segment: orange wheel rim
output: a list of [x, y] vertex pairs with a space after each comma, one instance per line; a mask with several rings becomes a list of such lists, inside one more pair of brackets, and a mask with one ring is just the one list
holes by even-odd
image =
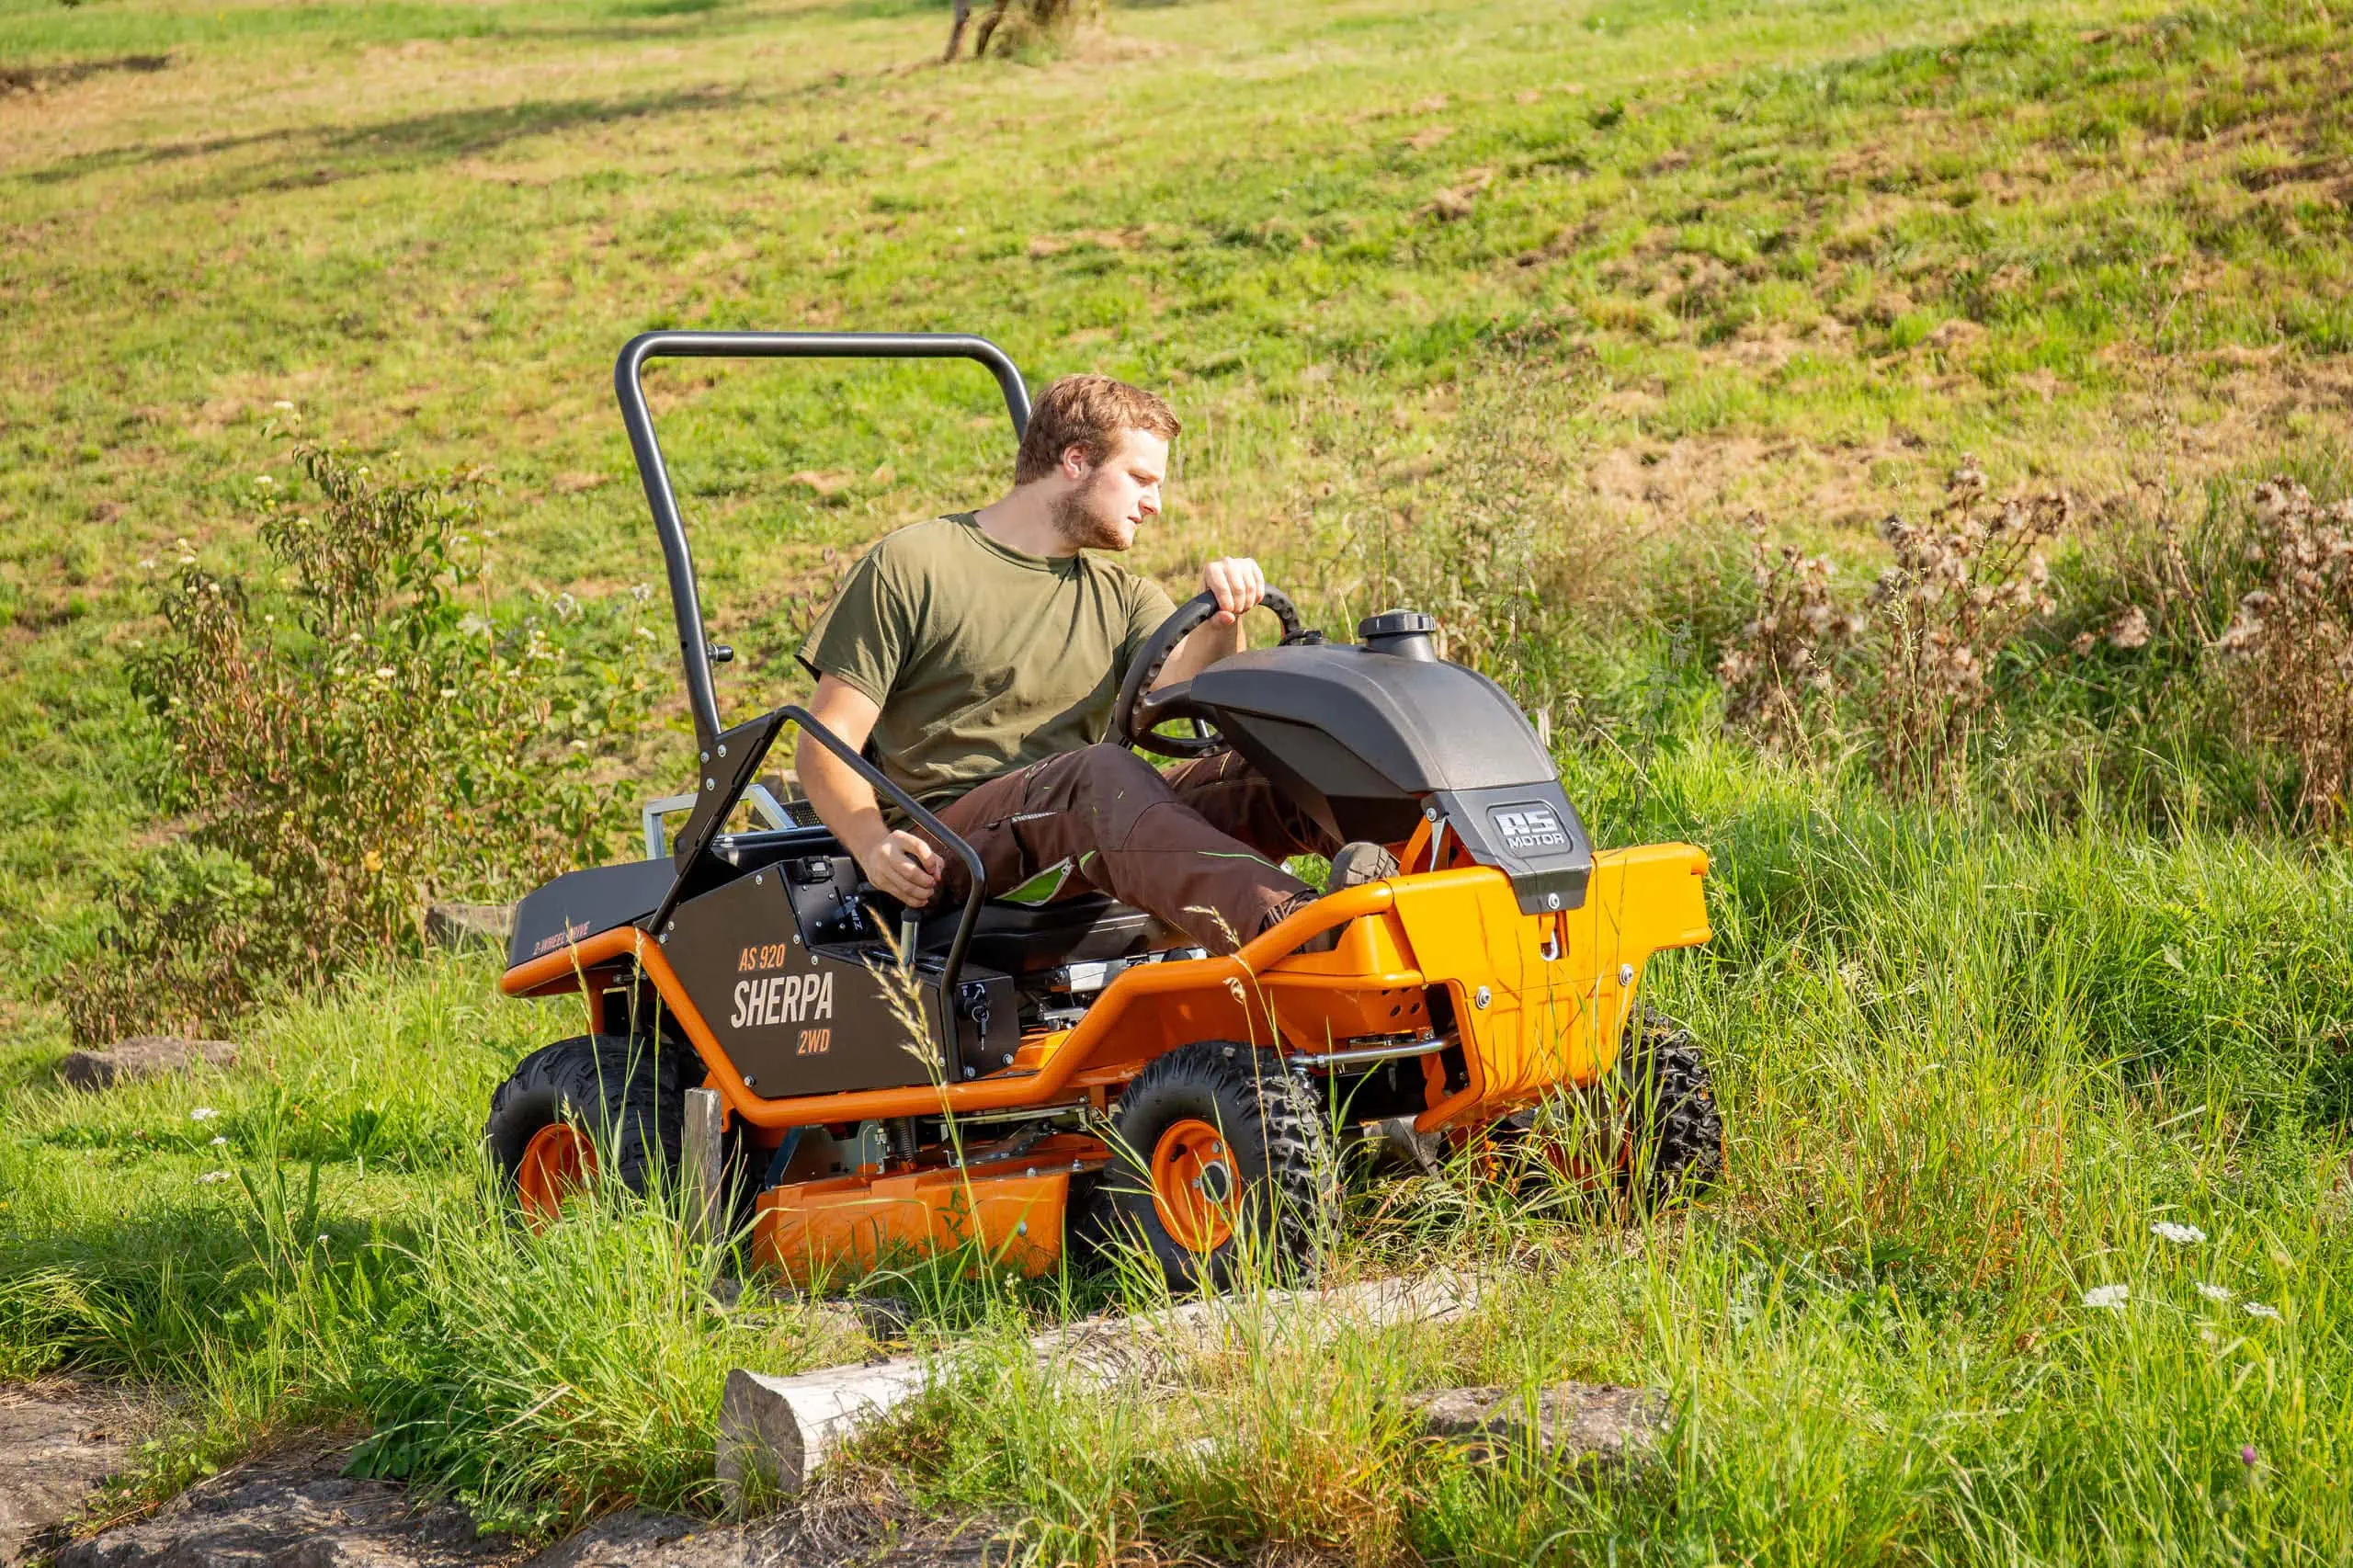
[[1239, 1196], [1240, 1178], [1222, 1132], [1210, 1122], [1191, 1118], [1177, 1120], [1163, 1132], [1154, 1149], [1152, 1163], [1152, 1187], [1154, 1209], [1165, 1232], [1179, 1245], [1197, 1255], [1211, 1253], [1233, 1237], [1233, 1211]]
[[536, 1227], [558, 1217], [564, 1199], [586, 1188], [596, 1174], [597, 1161], [593, 1144], [585, 1133], [569, 1122], [558, 1121], [539, 1130], [527, 1143], [516, 1175], [522, 1207]]

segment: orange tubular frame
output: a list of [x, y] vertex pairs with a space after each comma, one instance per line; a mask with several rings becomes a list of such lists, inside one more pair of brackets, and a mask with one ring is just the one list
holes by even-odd
[[1135, 966], [1119, 974], [1076, 1028], [1048, 1039], [1031, 1071], [975, 1081], [776, 1099], [760, 1098], [744, 1085], [741, 1075], [692, 1004], [657, 941], [633, 926], [605, 932], [518, 965], [501, 978], [501, 992], [510, 996], [548, 994], [574, 987], [595, 971], [634, 960], [653, 983], [703, 1059], [711, 1082], [732, 1112], [752, 1125], [770, 1129], [914, 1116], [961, 1115], [1046, 1103], [1059, 1096], [1132, 1003], [1144, 997], [1190, 992], [1232, 995], [1232, 986], [1240, 986], [1248, 1023], [1262, 1040], [1272, 1036], [1271, 1021], [1252, 988], [1259, 971], [1311, 937], [1352, 919], [1386, 911], [1393, 901], [1387, 883], [1370, 883], [1316, 902], [1270, 928], [1232, 956]]
[[[1316, 900], [1227, 956], [1134, 965], [1117, 975], [1074, 1028], [1025, 1040], [1009, 1072], [977, 1080], [773, 1099], [753, 1094], [687, 994], [660, 944], [634, 926], [600, 933], [510, 969], [500, 986], [511, 997], [593, 988], [591, 978], [633, 962], [654, 984], [704, 1061], [710, 1085], [742, 1121], [766, 1130], [915, 1116], [961, 1115], [1051, 1104], [1123, 1081], [1160, 1051], [1193, 1039], [1233, 1039], [1314, 1052], [1333, 1048], [1318, 1018], [1365, 1015], [1365, 998], [1410, 997], [1416, 1028], [1429, 1027], [1420, 996], [1441, 986], [1451, 1000], [1468, 1082], [1422, 1113], [1424, 1131], [1504, 1113], [1559, 1085], [1588, 1082], [1612, 1064], [1639, 972], [1655, 949], [1704, 943], [1710, 937], [1699, 884], [1708, 857], [1688, 845], [1666, 845], [1598, 854], [1586, 907], [1556, 915], [1523, 915], [1502, 871], [1469, 865], [1355, 886]], [[1367, 918], [1329, 954], [1298, 954], [1311, 937]]]

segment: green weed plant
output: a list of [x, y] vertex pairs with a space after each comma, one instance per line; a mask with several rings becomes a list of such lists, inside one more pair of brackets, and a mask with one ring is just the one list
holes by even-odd
[[259, 535], [277, 570], [257, 581], [211, 573], [185, 552], [158, 596], [165, 636], [133, 653], [132, 680], [167, 737], [171, 801], [186, 810], [185, 830], [136, 870], [93, 955], [68, 966], [62, 981], [75, 1037], [93, 1044], [154, 1028], [221, 1028], [275, 980], [326, 978], [365, 957], [412, 947], [431, 899], [506, 897], [600, 852], [614, 839], [596, 767], [630, 744], [651, 708], [644, 592], [586, 608], [564, 593], [516, 615], [481, 593], [474, 474], [409, 483], [384, 481], [352, 456], [308, 441], [296, 445], [286, 483], [265, 472], [255, 481]]

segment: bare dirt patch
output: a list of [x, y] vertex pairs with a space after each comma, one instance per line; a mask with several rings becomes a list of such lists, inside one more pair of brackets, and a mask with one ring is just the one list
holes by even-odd
[[103, 73], [119, 72], [151, 74], [165, 70], [171, 62], [170, 54], [131, 54], [116, 57], [40, 66], [13, 65], [0, 67], [0, 96], [38, 92], [50, 87], [71, 85]]
[[1915, 464], [1919, 455], [1895, 444], [1824, 448], [1796, 439], [1738, 436], [1705, 436], [1622, 445], [1600, 453], [1586, 468], [1586, 488], [1603, 510], [1634, 522], [1668, 524], [1757, 509], [1774, 517], [1797, 517], [1833, 526], [1858, 526], [1888, 511], [1892, 494], [1873, 475], [1875, 466], [1890, 460]]
[[397, 1483], [345, 1476], [342, 1449], [315, 1445], [263, 1457], [202, 1482], [148, 1516], [64, 1545], [55, 1554], [56, 1568], [241, 1568], [279, 1562], [341, 1568], [976, 1568], [990, 1558], [991, 1532], [894, 1517], [868, 1499], [733, 1525], [632, 1508], [606, 1517], [536, 1553], [508, 1536], [481, 1533], [464, 1510], [448, 1503], [421, 1501]]

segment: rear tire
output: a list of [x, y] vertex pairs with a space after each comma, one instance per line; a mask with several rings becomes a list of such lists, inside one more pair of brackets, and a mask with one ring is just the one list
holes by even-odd
[[1711, 1078], [1699, 1048], [1689, 1030], [1671, 1017], [1646, 1006], [1630, 1026], [1628, 1040], [1618, 1067], [1621, 1091], [1630, 1096], [1631, 1158], [1624, 1172], [1630, 1192], [1638, 1199], [1662, 1203], [1716, 1186], [1723, 1178], [1725, 1160], [1724, 1128], [1713, 1096]]
[[1279, 1278], [1313, 1273], [1327, 1218], [1324, 1188], [1330, 1171], [1317, 1096], [1309, 1084], [1287, 1071], [1278, 1053], [1213, 1040], [1182, 1047], [1154, 1061], [1123, 1090], [1114, 1116], [1113, 1158], [1097, 1195], [1097, 1210], [1111, 1236], [1142, 1241], [1171, 1289], [1181, 1292], [1224, 1289], [1261, 1267]]
[[507, 1197], [523, 1199], [538, 1219], [553, 1217], [541, 1197], [550, 1179], [549, 1152], [568, 1153], [565, 1128], [585, 1138], [587, 1169], [559, 1179], [556, 1201], [583, 1187], [597, 1169], [609, 1169], [627, 1189], [641, 1196], [657, 1190], [676, 1174], [683, 1138], [684, 1089], [701, 1078], [699, 1062], [685, 1049], [622, 1036], [578, 1036], [540, 1048], [526, 1057], [493, 1096], [483, 1140]]

